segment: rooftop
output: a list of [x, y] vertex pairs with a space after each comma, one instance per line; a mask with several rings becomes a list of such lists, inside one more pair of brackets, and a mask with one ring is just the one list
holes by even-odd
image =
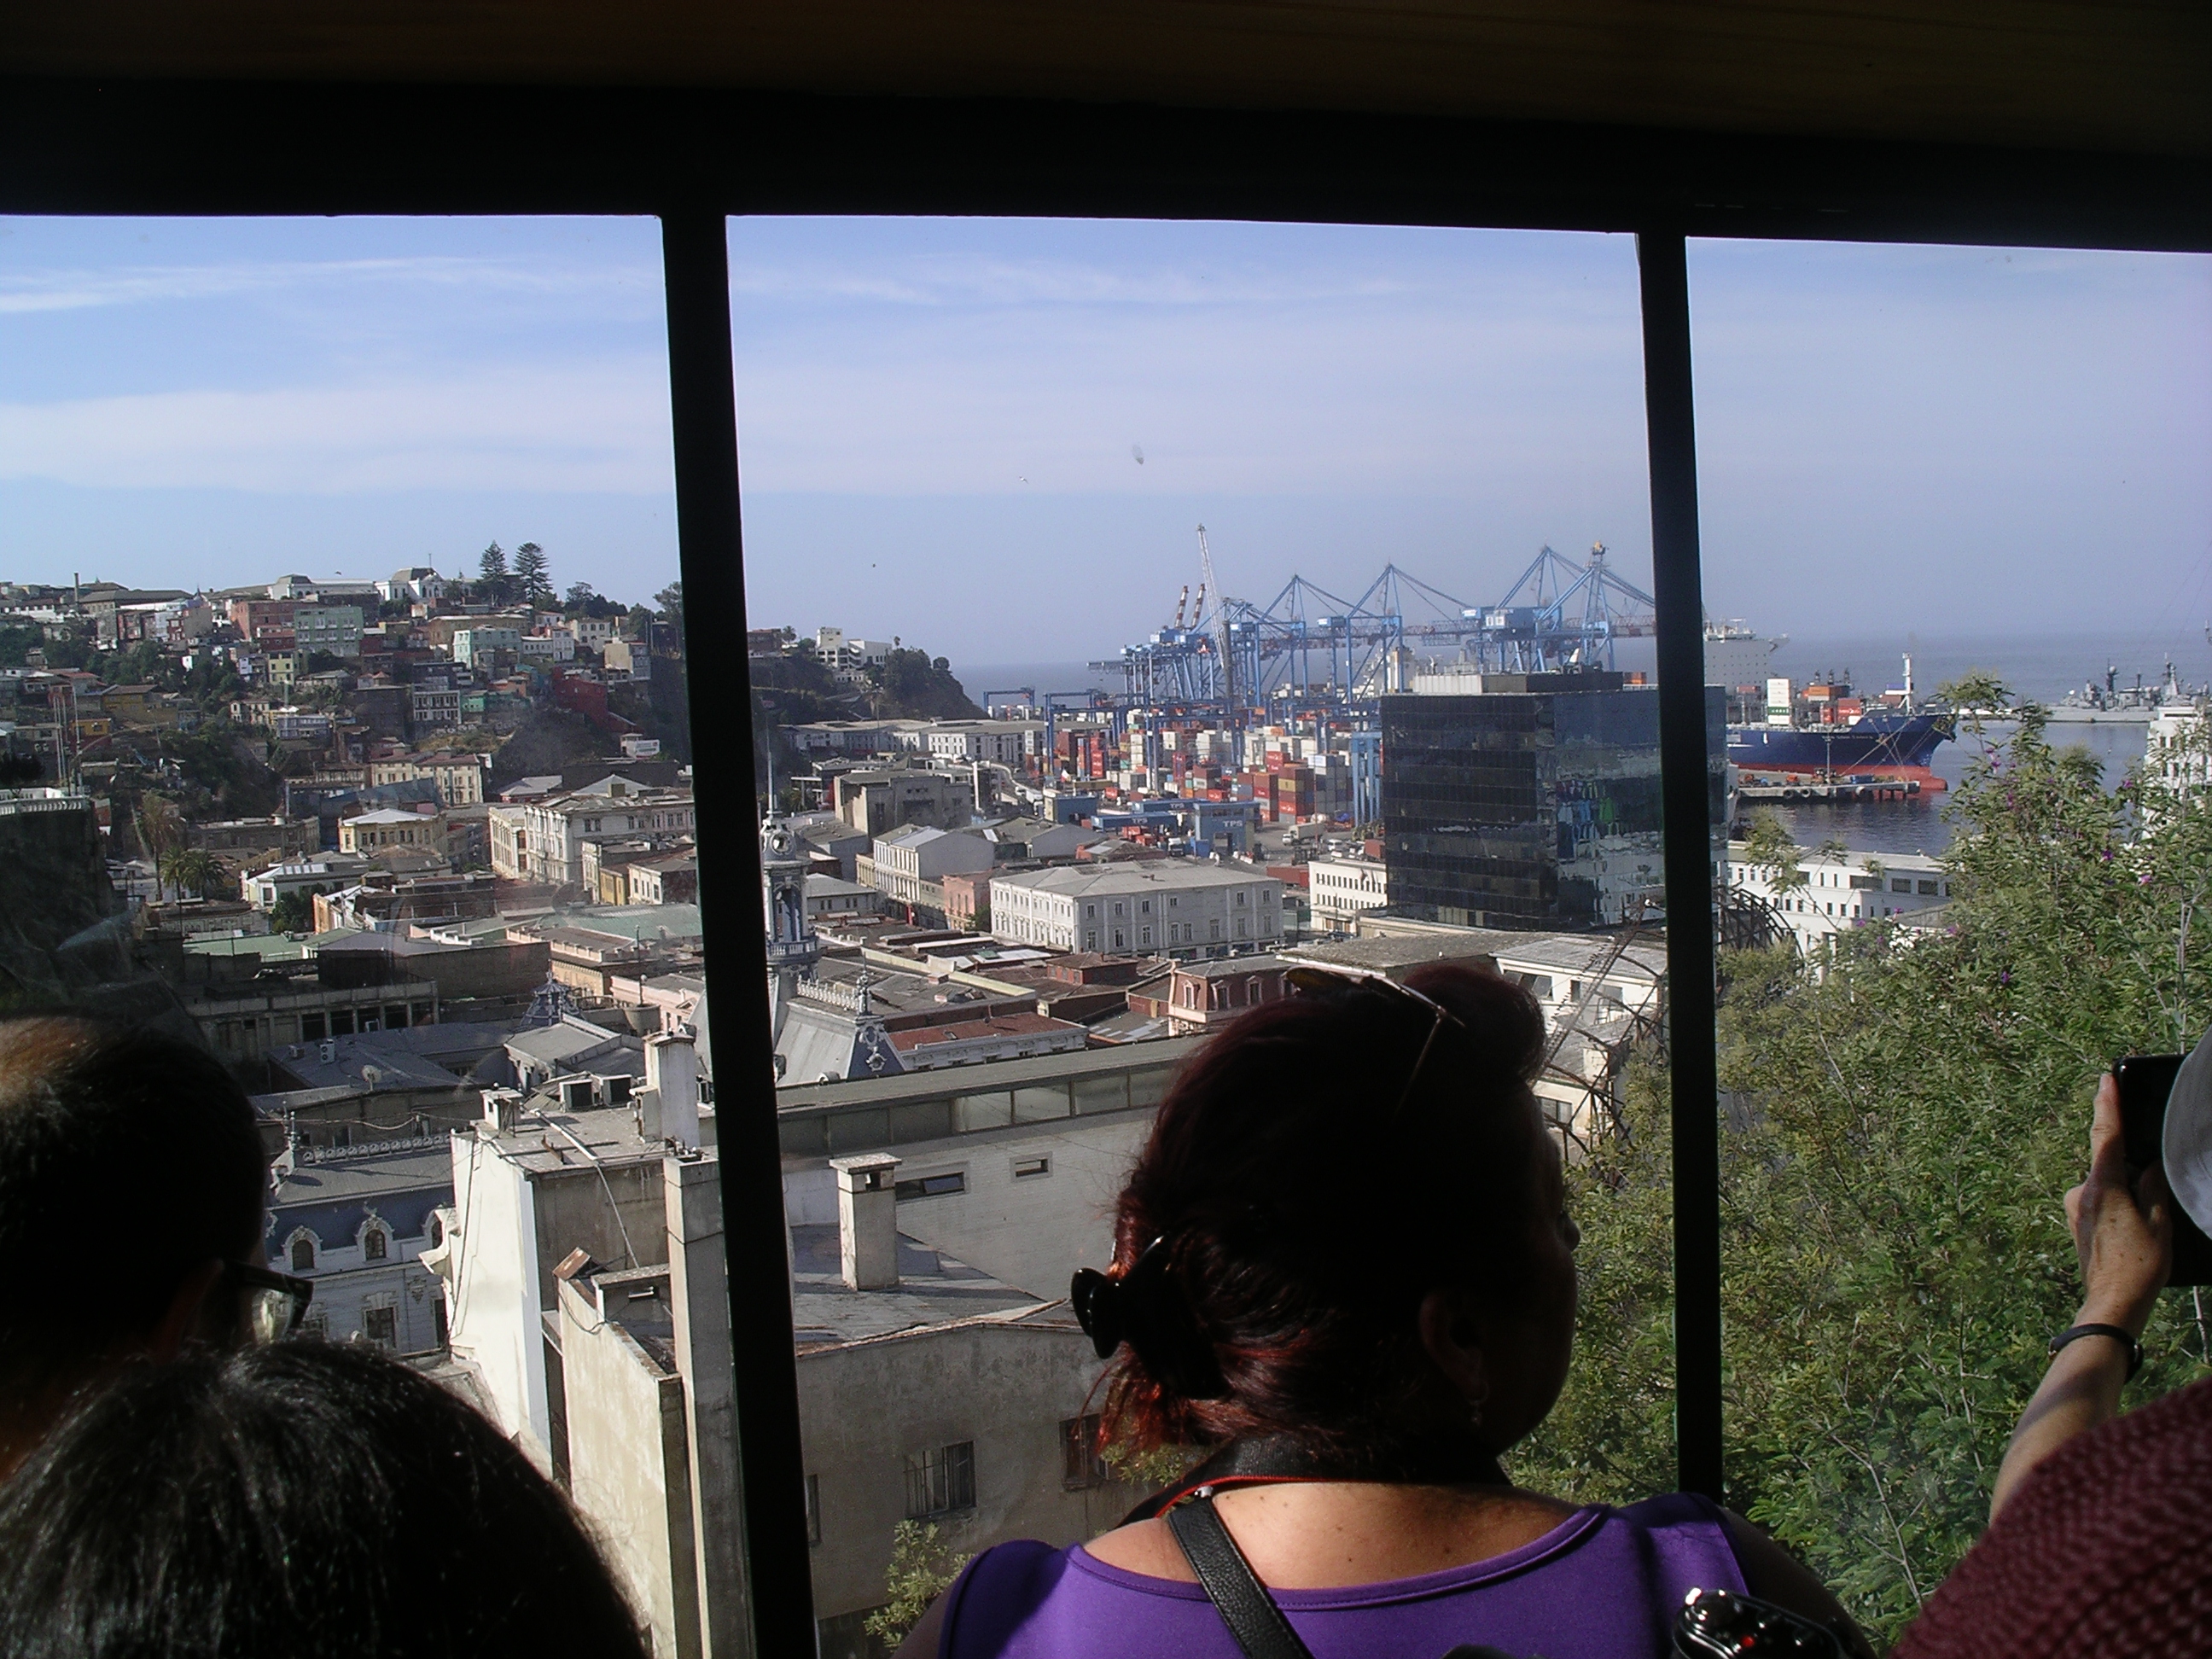
[[1079, 897], [1095, 892], [1128, 892], [1147, 885], [1189, 890], [1245, 884], [1270, 878], [1256, 869], [1198, 860], [1164, 859], [1137, 863], [1066, 866], [998, 877], [993, 887], [1012, 886]]
[[[1553, 968], [1567, 973], [1588, 973], [1595, 970], [1613, 952], [1616, 941], [1609, 935], [1537, 934], [1511, 936], [1521, 942], [1499, 945], [1493, 953], [1500, 966]], [[1659, 977], [1665, 975], [1668, 955], [1663, 945], [1656, 941], [1629, 945], [1611, 972]]]
[[900, 1285], [889, 1290], [854, 1291], [846, 1285], [842, 1276], [838, 1227], [830, 1224], [803, 1224], [792, 1226], [794, 1339], [800, 1351], [985, 1316], [1018, 1316], [1050, 1305], [902, 1233], [896, 1239]]
[[570, 1112], [558, 1109], [551, 1094], [540, 1094], [527, 1103], [520, 1129], [504, 1132], [481, 1124], [475, 1131], [480, 1146], [530, 1174], [555, 1174], [565, 1170], [588, 1170], [592, 1164], [577, 1147], [578, 1141], [603, 1164], [624, 1165], [660, 1161], [666, 1151], [661, 1140], [647, 1141], [637, 1134], [632, 1110], [621, 1107]]
[[1498, 954], [1523, 945], [1532, 936], [1504, 930], [1470, 930], [1350, 939], [1285, 946], [1278, 953], [1287, 962], [1356, 968], [1393, 975], [1431, 961], [1472, 959], [1494, 961]]

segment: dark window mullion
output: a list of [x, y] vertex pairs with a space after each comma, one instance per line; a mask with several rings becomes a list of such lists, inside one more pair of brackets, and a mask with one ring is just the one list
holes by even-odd
[[[710, 945], [706, 972], [724, 1042], [715, 1079], [724, 1231], [731, 1309], [738, 1492], [745, 1559], [702, 1562], [708, 1585], [743, 1582], [751, 1627], [750, 1644], [740, 1632], [714, 1631], [714, 1654], [811, 1654], [816, 1644], [782, 1195], [764, 957], [759, 949], [762, 884], [752, 760], [726, 220], [720, 212], [688, 212], [662, 216], [678, 526], [687, 630], [685, 665], [690, 711], [702, 928]], [[716, 640], [738, 641], [736, 650], [702, 648]]]
[[1678, 228], [1641, 231], [1638, 246], [1652, 524], [1668, 927], [1678, 1474], [1680, 1487], [1719, 1499], [1723, 1486], [1716, 1006], [1711, 805], [1690, 331], [1685, 239]]

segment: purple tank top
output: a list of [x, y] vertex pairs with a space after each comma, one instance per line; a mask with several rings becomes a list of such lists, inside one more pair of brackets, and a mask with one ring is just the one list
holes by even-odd
[[[1316, 1659], [1440, 1659], [1458, 1644], [1488, 1644], [1512, 1655], [1562, 1659], [1664, 1659], [1675, 1611], [1690, 1588], [1747, 1588], [1719, 1510], [1699, 1496], [1674, 1493], [1624, 1509], [1584, 1507], [1531, 1544], [1479, 1563], [1415, 1577], [1353, 1587], [1272, 1592]], [[1079, 1544], [1061, 1549], [1024, 1540], [980, 1553], [948, 1591], [939, 1659], [1132, 1659], [1135, 1656], [1172, 1655], [1176, 1659], [1240, 1659], [1239, 1651], [1200, 1586], [1131, 1573], [1094, 1559]]]

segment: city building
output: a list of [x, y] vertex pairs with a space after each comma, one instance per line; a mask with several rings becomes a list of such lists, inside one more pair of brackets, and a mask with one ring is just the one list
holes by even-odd
[[904, 824], [954, 830], [968, 826], [974, 815], [975, 791], [973, 780], [916, 768], [840, 773], [833, 783], [833, 806], [839, 818], [850, 828], [877, 837]]
[[2203, 707], [2195, 702], [2172, 701], [2160, 706], [2148, 724], [2142, 773], [2148, 784], [2172, 794], [2185, 794], [2204, 788], [2212, 780], [2212, 728], [2208, 728]]
[[1388, 865], [1382, 860], [1362, 855], [1343, 854], [1313, 858], [1305, 865], [1312, 928], [1317, 932], [1339, 932], [1348, 928], [1355, 916], [1364, 911], [1379, 908], [1389, 903]]
[[[1663, 904], [1658, 707], [1656, 689], [1626, 686], [1620, 674], [1593, 672], [1562, 674], [1458, 676], [1482, 684], [1477, 693], [1387, 696], [1382, 700], [1383, 837], [1390, 908], [1458, 925], [1541, 928], [1607, 926], [1647, 909], [1656, 917]], [[1725, 734], [1721, 690], [1706, 688], [1711, 820], [1723, 823]]]
[[364, 620], [362, 608], [357, 605], [299, 605], [293, 609], [292, 629], [295, 649], [303, 654], [319, 653], [351, 659], [361, 656]]
[[500, 652], [520, 654], [522, 630], [513, 626], [471, 626], [455, 629], [452, 636], [451, 653], [453, 661], [463, 666], [489, 668], [495, 666], [495, 657]]
[[872, 853], [875, 886], [893, 902], [943, 910], [942, 890], [934, 890], [945, 874], [988, 870], [994, 862], [994, 848], [981, 835], [909, 825], [874, 839]]
[[1170, 975], [1165, 1001], [1170, 1031], [1178, 1036], [1198, 1034], [1227, 1024], [1250, 1008], [1288, 994], [1285, 977], [1288, 964], [1278, 956], [1262, 956], [1178, 961]]
[[277, 1270], [313, 1280], [314, 1291], [305, 1319], [308, 1332], [329, 1340], [361, 1340], [401, 1354], [434, 1352], [447, 1345], [446, 1309], [440, 1280], [420, 1263], [422, 1253], [443, 1241], [438, 1210], [453, 1203], [452, 1155], [445, 1132], [333, 1146], [292, 1144], [278, 1153], [272, 1168], [264, 1232], [266, 1259]]
[[1041, 751], [1045, 741], [1046, 724], [1040, 720], [954, 720], [937, 722], [924, 733], [927, 751], [933, 760], [954, 762], [990, 761], [1019, 769]]
[[398, 849], [443, 853], [446, 839], [446, 826], [442, 812], [420, 812], [392, 809], [377, 809], [338, 820], [338, 850], [343, 854], [374, 856]]
[[1281, 882], [1242, 866], [1164, 858], [1137, 863], [1068, 866], [1000, 876], [991, 883], [990, 914], [994, 939], [1066, 951], [1213, 955], [1273, 945], [1281, 936]]
[[1850, 851], [1837, 858], [1800, 848], [1794, 872], [1747, 864], [1746, 844], [1734, 841], [1727, 846], [1731, 884], [1771, 908], [1806, 956], [1819, 956], [1834, 936], [1851, 929], [1903, 918], [1908, 920], [1948, 903], [1952, 896], [1950, 876], [1939, 860], [1922, 854], [1879, 854]]
[[612, 774], [578, 790], [492, 808], [487, 817], [494, 872], [511, 878], [535, 880], [562, 886], [583, 883], [581, 848], [586, 838], [623, 838], [647, 833], [692, 833], [696, 828], [692, 798], [689, 790], [641, 787]]
[[428, 778], [434, 783], [440, 802], [449, 808], [483, 802], [484, 759], [477, 754], [443, 751], [407, 754], [367, 762], [366, 781], [370, 787]]

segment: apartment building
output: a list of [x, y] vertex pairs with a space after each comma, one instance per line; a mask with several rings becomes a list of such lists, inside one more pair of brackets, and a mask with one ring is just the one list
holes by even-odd
[[1002, 941], [1069, 951], [1212, 956], [1273, 945], [1281, 937], [1282, 882], [1244, 867], [1198, 860], [1171, 859], [1095, 867], [1071, 866], [999, 877], [990, 884], [993, 935]]
[[448, 807], [475, 805], [483, 801], [483, 762], [478, 755], [449, 751], [401, 755], [367, 763], [367, 784], [371, 787], [426, 779], [434, 782], [441, 803]]
[[493, 806], [487, 814], [490, 855], [495, 873], [509, 878], [568, 884], [584, 882], [581, 847], [586, 839], [632, 836], [647, 833], [692, 832], [696, 827], [692, 797], [689, 790], [641, 788], [620, 777], [611, 775], [583, 789], [535, 801]]
[[876, 887], [895, 902], [942, 908], [942, 889], [926, 897], [924, 887], [936, 888], [946, 874], [988, 871], [995, 860], [994, 848], [981, 835], [949, 831], [930, 827], [908, 826], [875, 840], [872, 851]]

